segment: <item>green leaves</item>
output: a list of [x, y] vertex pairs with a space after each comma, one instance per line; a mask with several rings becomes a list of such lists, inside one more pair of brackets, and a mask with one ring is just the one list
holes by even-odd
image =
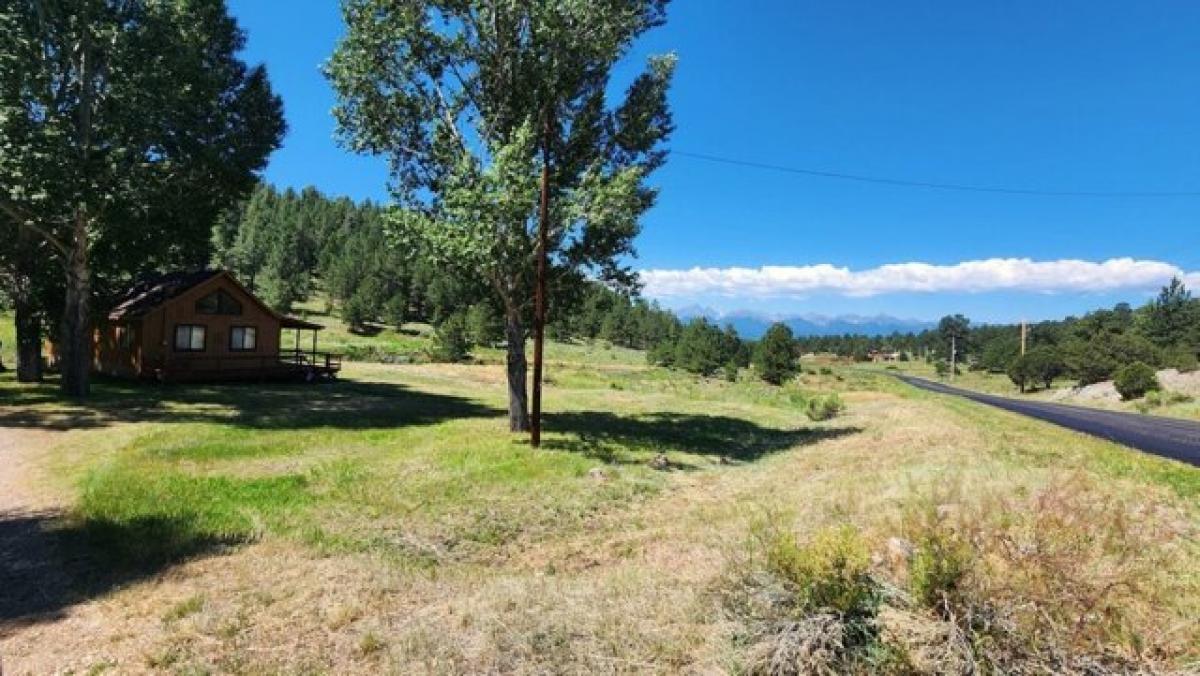
[[24, 0], [0, 9], [0, 40], [5, 46], [0, 64], [0, 185], [11, 186], [10, 197], [35, 211], [42, 225], [65, 241], [67, 228], [79, 209], [91, 214], [95, 260], [118, 275], [154, 263], [203, 262], [211, 218], [231, 200], [249, 191], [270, 152], [278, 146], [284, 129], [280, 105], [261, 67], [249, 68], [236, 57], [245, 40], [220, 0], [170, 1], [131, 3], [108, 0]]
[[654, 57], [615, 108], [606, 104], [609, 73], [640, 34], [664, 21], [666, 2], [649, 0], [567, 1], [521, 3], [445, 0], [399, 3], [382, 0], [349, 0], [343, 4], [348, 32], [325, 68], [339, 98], [334, 113], [343, 142], [356, 151], [386, 156], [392, 165], [394, 195], [406, 210], [393, 219], [394, 229], [408, 244], [420, 239], [437, 262], [486, 273], [502, 288], [513, 289], [506, 302], [520, 304], [529, 293], [525, 267], [532, 264], [542, 153], [549, 154], [552, 196], [552, 255], [559, 270], [584, 269], [615, 279], [622, 277], [615, 261], [631, 253], [640, 215], [652, 205], [654, 192], [643, 183], [664, 158], [661, 146], [673, 129], [666, 98], [675, 63], [674, 56]]

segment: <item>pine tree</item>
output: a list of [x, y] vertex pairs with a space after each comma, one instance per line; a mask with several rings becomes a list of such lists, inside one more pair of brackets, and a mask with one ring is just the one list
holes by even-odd
[[783, 323], [775, 323], [767, 331], [757, 345], [753, 361], [760, 378], [769, 383], [779, 385], [794, 376], [797, 370], [794, 341], [791, 329]]

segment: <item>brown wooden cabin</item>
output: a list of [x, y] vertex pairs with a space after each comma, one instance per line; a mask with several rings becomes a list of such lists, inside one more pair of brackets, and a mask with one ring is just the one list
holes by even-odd
[[167, 381], [205, 381], [297, 378], [307, 380], [334, 377], [341, 367], [341, 356], [317, 351], [317, 335], [323, 326], [277, 313], [253, 295], [227, 271], [204, 271], [171, 273], [143, 280], [130, 289], [96, 328], [93, 370], [110, 376]]

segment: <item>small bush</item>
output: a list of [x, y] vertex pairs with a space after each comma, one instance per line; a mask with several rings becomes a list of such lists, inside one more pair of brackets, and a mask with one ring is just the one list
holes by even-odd
[[467, 311], [465, 320], [469, 337], [473, 343], [479, 345], [494, 346], [504, 341], [505, 335], [504, 320], [491, 304], [482, 302], [471, 306]]
[[790, 536], [777, 534], [768, 544], [766, 551], [767, 569], [789, 584], [795, 592], [799, 608], [811, 611], [830, 610], [844, 616], [864, 618], [872, 616], [879, 603], [879, 594], [870, 574], [870, 552], [855, 530], [847, 526], [820, 531], [803, 545]]
[[372, 631], [369, 631], [360, 638], [357, 648], [358, 653], [364, 657], [373, 655], [383, 651], [386, 647], [385, 641], [377, 634]]
[[1136, 405], [1139, 411], [1146, 414], [1149, 410], [1169, 405], [1192, 402], [1194, 399], [1192, 396], [1178, 392], [1162, 390], [1153, 390], [1146, 393], [1143, 400]]
[[723, 373], [724, 379], [728, 382], [732, 383], [737, 381], [738, 377], [738, 366], [735, 362], [731, 361], [724, 366]]
[[813, 421], [823, 421], [831, 419], [837, 416], [845, 409], [845, 405], [840, 396], [835, 393], [824, 395], [818, 395], [808, 399], [805, 408], [805, 413], [808, 418]]
[[1143, 362], [1134, 362], [1119, 369], [1116, 373], [1114, 380], [1114, 385], [1123, 400], [1130, 400], [1140, 398], [1150, 391], [1160, 390], [1161, 386], [1153, 368]]
[[950, 615], [950, 609], [957, 606], [961, 586], [973, 567], [974, 551], [970, 543], [955, 529], [950, 527], [933, 511], [919, 527], [908, 572], [908, 584], [910, 592], [918, 602], [935, 609], [944, 617]]
[[872, 575], [869, 549], [856, 530], [848, 526], [821, 530], [805, 541], [798, 541], [793, 534], [772, 524], [759, 524], [753, 531], [747, 569], [740, 571], [726, 599], [731, 610], [750, 620], [749, 632], [744, 638], [747, 646], [743, 671], [753, 674], [862, 673], [888, 672], [888, 650], [879, 639], [878, 612], [886, 595], [884, 586]]
[[[1054, 477], [1044, 486], [1028, 491], [964, 492], [939, 486], [906, 507], [898, 527], [900, 544], [872, 561], [869, 543], [850, 527], [826, 529], [801, 542], [784, 530], [755, 527], [752, 545], [725, 597], [733, 617], [745, 625], [739, 671], [756, 674], [911, 673], [1166, 673], [1163, 667], [1194, 654], [1196, 630], [1178, 623], [1190, 613], [1190, 605], [1176, 603], [1193, 586], [1186, 543], [1190, 536], [1179, 530], [1172, 510], [1161, 511], [1141, 503], [1140, 498], [1120, 499], [1083, 475]], [[891, 556], [893, 578], [881, 566]], [[1161, 632], [1162, 626], [1179, 626], [1177, 633]]]
[[1164, 365], [1169, 368], [1174, 368], [1183, 373], [1189, 373], [1200, 369], [1200, 359], [1198, 359], [1196, 353], [1190, 349], [1181, 347], [1177, 347], [1167, 351], [1164, 355]]
[[358, 333], [362, 332], [367, 323], [373, 319], [372, 312], [368, 305], [369, 301], [360, 294], [356, 294], [344, 302], [340, 313], [343, 320], [349, 327], [352, 333]]
[[948, 362], [944, 360], [939, 360], [935, 362], [935, 373], [939, 378], [943, 378], [949, 375], [950, 371], [950, 367]]
[[457, 313], [445, 318], [438, 326], [436, 330], [430, 355], [434, 361], [455, 363], [465, 361], [469, 355], [472, 345], [466, 319], [464, 315]]

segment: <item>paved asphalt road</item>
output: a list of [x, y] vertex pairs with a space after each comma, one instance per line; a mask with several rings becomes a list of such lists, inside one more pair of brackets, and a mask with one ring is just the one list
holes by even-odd
[[1139, 450], [1188, 463], [1200, 467], [1200, 423], [1156, 416], [1109, 411], [1038, 401], [1022, 400], [970, 391], [914, 377], [898, 375], [900, 379], [916, 387], [940, 393], [960, 396], [1116, 442]]

